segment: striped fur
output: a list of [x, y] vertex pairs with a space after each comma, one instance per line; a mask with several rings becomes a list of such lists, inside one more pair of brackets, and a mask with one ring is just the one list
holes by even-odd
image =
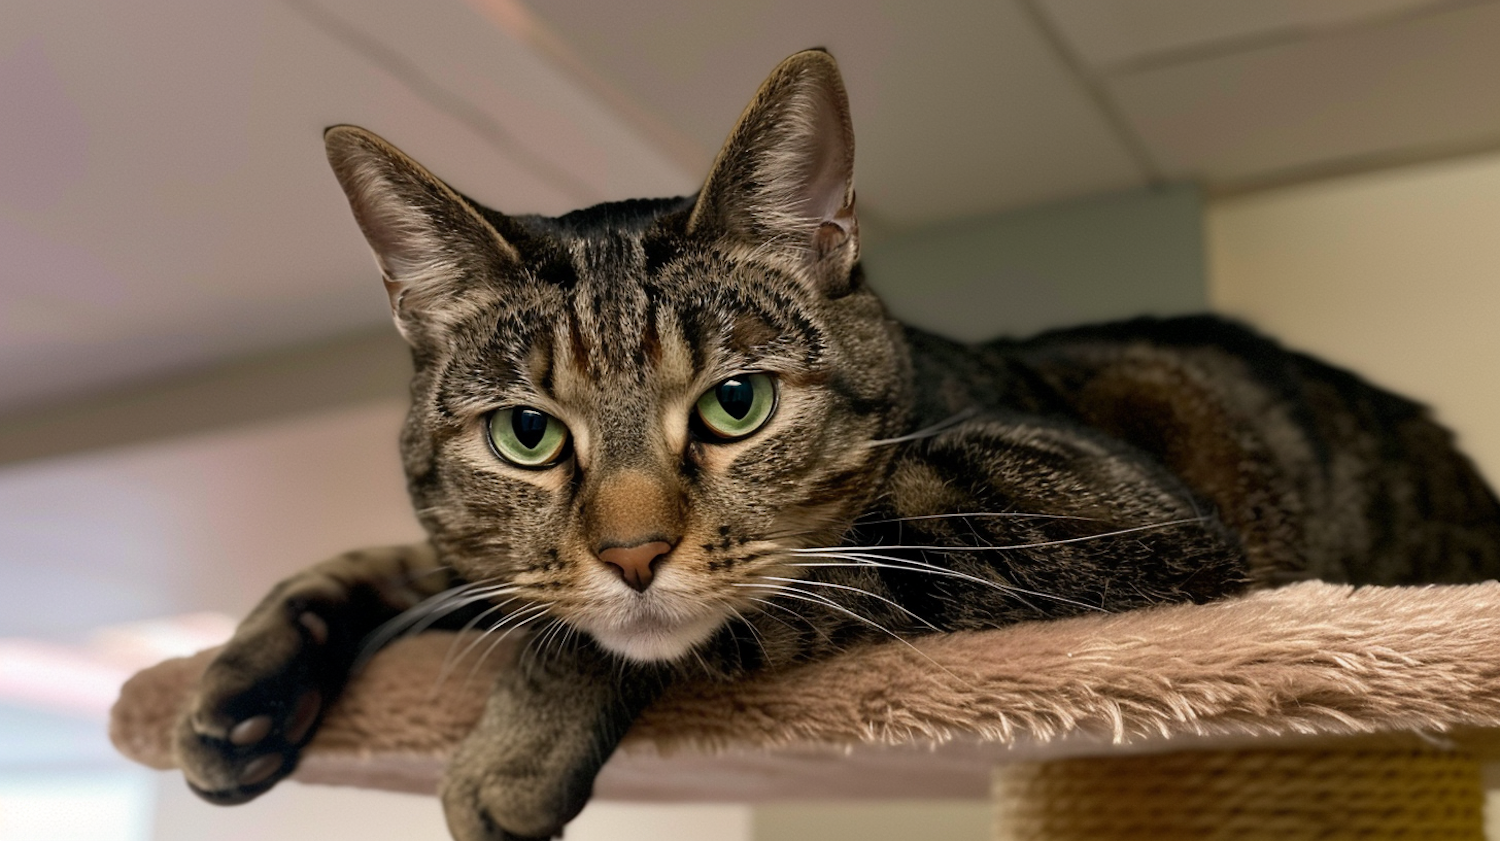
[[[555, 218], [501, 215], [466, 199], [375, 135], [347, 126], [328, 131], [329, 157], [384, 275], [396, 323], [413, 348], [416, 372], [402, 446], [411, 494], [431, 545], [339, 559], [287, 582], [260, 607], [209, 671], [178, 741], [193, 786], [221, 803], [249, 799], [291, 771], [320, 705], [337, 692], [365, 634], [411, 606], [410, 579], [430, 581], [420, 622], [482, 622], [499, 632], [536, 630], [529, 658], [497, 684], [484, 719], [454, 760], [443, 790], [449, 825], [460, 841], [551, 836], [584, 805], [595, 773], [637, 713], [683, 673], [733, 676], [802, 662], [871, 641], [1175, 602], [1201, 602], [1301, 578], [1378, 583], [1478, 580], [1500, 572], [1500, 511], [1489, 489], [1422, 408], [1220, 319], [1138, 320], [968, 348], [893, 322], [860, 276], [848, 107], [833, 59], [813, 50], [780, 65], [742, 116], [697, 198], [613, 202]], [[695, 432], [694, 404], [724, 379], [759, 372], [774, 377], [778, 402], [764, 428], [729, 443]], [[564, 422], [572, 442], [555, 465], [529, 470], [502, 459], [487, 441], [487, 423], [496, 411], [524, 405]], [[646, 588], [628, 586], [605, 547], [667, 545]]]

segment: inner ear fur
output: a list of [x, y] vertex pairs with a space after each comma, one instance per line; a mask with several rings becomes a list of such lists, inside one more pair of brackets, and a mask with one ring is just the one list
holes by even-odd
[[755, 248], [774, 250], [801, 263], [817, 277], [846, 280], [858, 256], [858, 228], [854, 208], [853, 162], [854, 142], [847, 97], [836, 62], [826, 51], [810, 49], [787, 58], [769, 75], [743, 113], [717, 157], [689, 219], [688, 232], [734, 240]]
[[396, 324], [408, 341], [415, 342], [424, 322], [453, 320], [472, 305], [472, 288], [518, 262], [516, 251], [465, 199], [415, 161], [377, 135], [359, 127], [342, 125], [326, 129], [324, 139], [329, 162], [381, 271]]

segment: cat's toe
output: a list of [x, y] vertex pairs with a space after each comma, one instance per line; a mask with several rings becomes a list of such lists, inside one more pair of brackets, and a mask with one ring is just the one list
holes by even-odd
[[546, 809], [518, 808], [511, 795], [524, 786], [513, 787], [499, 784], [497, 780], [481, 781], [456, 781], [450, 776], [441, 794], [450, 832], [457, 841], [544, 841], [561, 836], [565, 818]]
[[189, 788], [205, 800], [222, 806], [243, 803], [266, 791], [295, 767], [297, 755], [276, 736], [267, 716], [258, 716], [244, 721], [229, 730], [230, 739], [197, 731], [190, 720], [185, 720], [180, 728], [177, 743], [177, 758]]
[[232, 745], [244, 747], [256, 744], [270, 734], [273, 724], [271, 717], [267, 715], [259, 715], [243, 720], [229, 730], [229, 740]]
[[268, 790], [295, 767], [295, 759], [283, 754], [275, 752], [247, 758], [225, 762], [208, 774], [187, 775], [187, 784], [192, 791], [204, 800], [217, 805], [235, 805], [247, 802]]
[[503, 827], [484, 809], [476, 808], [464, 816], [457, 818], [450, 813], [449, 820], [449, 829], [456, 841], [546, 841], [561, 837], [561, 830], [542, 835], [524, 835], [509, 831]]
[[544, 836], [519, 835], [508, 831], [503, 828], [486, 812], [479, 812], [479, 817], [485, 841], [550, 841], [550, 839], [561, 837], [561, 831]]
[[178, 763], [190, 788], [206, 801], [226, 805], [243, 803], [261, 794], [294, 770], [302, 738], [306, 736], [316, 711], [308, 712], [311, 703], [304, 700], [294, 709], [252, 715], [227, 724], [220, 716], [186, 715], [179, 726], [176, 746]]

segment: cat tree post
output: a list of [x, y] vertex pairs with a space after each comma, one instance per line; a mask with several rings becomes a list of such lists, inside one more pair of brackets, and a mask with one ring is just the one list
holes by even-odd
[[1337, 838], [1364, 841], [1484, 841], [1483, 792], [1479, 763], [1469, 753], [1431, 749], [1334, 747], [1319, 749], [1192, 751], [1151, 756], [1102, 757], [1000, 766], [994, 772], [995, 841], [1155, 841], [1159, 839], [1235, 841], [1295, 841]]
[[[1224, 602], [1077, 618], [865, 648], [794, 669], [735, 682], [681, 685], [646, 711], [600, 774], [594, 791], [601, 799], [670, 802], [993, 797], [1001, 821], [995, 838], [1016, 841], [1080, 841], [1084, 839], [1482, 839], [1478, 762], [1500, 760], [1500, 583], [1417, 588], [1357, 588], [1313, 582]], [[445, 653], [463, 640], [432, 633], [398, 643], [377, 655], [331, 709], [293, 779], [432, 794], [447, 758], [480, 715], [489, 679], [509, 665], [504, 655], [432, 695]], [[111, 736], [125, 755], [156, 768], [175, 768], [170, 732], [211, 652], [149, 668], [127, 683], [112, 715]]]

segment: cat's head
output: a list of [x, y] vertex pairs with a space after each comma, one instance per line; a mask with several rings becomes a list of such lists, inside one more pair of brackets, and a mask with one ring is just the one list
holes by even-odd
[[495, 597], [589, 633], [605, 648], [638, 660], [673, 659], [710, 637], [732, 614], [756, 609], [754, 575], [793, 574], [785, 549], [834, 541], [875, 497], [890, 448], [871, 443], [896, 434], [905, 421], [911, 379], [899, 330], [860, 278], [852, 175], [853, 141], [844, 89], [832, 57], [814, 50], [793, 56], [775, 69], [744, 113], [695, 198], [610, 203], [554, 218], [505, 216], [469, 201], [383, 140], [359, 128], [335, 127], [325, 134], [330, 160], [381, 269], [397, 326], [412, 346], [417, 371], [402, 450], [418, 514], [446, 559], [470, 580], [509, 585]]

